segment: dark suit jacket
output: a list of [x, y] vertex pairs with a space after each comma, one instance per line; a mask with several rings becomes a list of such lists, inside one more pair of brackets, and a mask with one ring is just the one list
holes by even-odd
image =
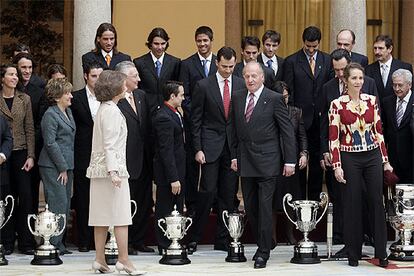
[[[399, 127], [397, 126], [396, 117], [396, 109], [397, 97], [393, 95], [384, 98], [382, 112], [383, 117], [382, 119], [384, 127], [384, 133], [385, 141], [387, 146], [389, 159], [392, 166], [398, 170], [396, 171], [407, 172], [412, 169], [413, 155], [414, 155], [413, 148], [413, 135], [410, 128], [410, 122], [412, 118], [414, 99], [414, 93], [412, 93]], [[412, 177], [413, 172], [411, 174]]]
[[93, 127], [94, 123], [92, 117], [89, 105], [85, 87], [83, 89], [73, 92], [73, 96], [71, 108], [72, 112], [76, 125], [77, 131], [76, 131], [74, 147], [75, 163], [75, 169], [80, 170], [85, 170], [89, 167], [92, 145], [92, 141]]
[[[329, 152], [329, 142], [328, 138], [329, 126], [328, 114], [331, 102], [336, 99], [340, 97], [339, 82], [339, 78], [334, 78], [327, 82], [323, 87], [321, 101], [320, 131], [320, 140], [321, 144], [320, 149], [321, 154]], [[368, 94], [376, 96], [378, 99], [378, 94], [375, 82], [371, 77], [365, 76], [364, 79], [364, 83], [362, 88], [362, 92]]]
[[[183, 84], [185, 95], [185, 99], [182, 105], [184, 112], [185, 118], [187, 114], [191, 114], [192, 97], [195, 85], [200, 80], [206, 78], [198, 53], [196, 53], [181, 62], [181, 66], [180, 70], [179, 79]], [[210, 62], [209, 76], [214, 75], [217, 71], [216, 61], [217, 57], [213, 53], [212, 57], [211, 64]]]
[[[414, 136], [414, 111], [412, 113], [410, 127], [411, 127], [411, 131], [413, 138]], [[414, 175], [414, 155], [413, 153], [412, 160], [412, 171]], [[412, 146], [414, 150], [414, 138], [412, 141]], [[413, 181], [414, 183], [414, 178]], [[414, 107], [412, 108], [414, 109]]]
[[6, 159], [8, 159], [11, 153], [13, 146], [13, 140], [11, 132], [10, 127], [7, 121], [4, 117], [0, 115], [0, 153], [2, 153], [5, 155]]
[[74, 166], [74, 143], [76, 128], [74, 120], [70, 108], [67, 108], [66, 113], [68, 117], [67, 119], [63, 112], [55, 105], [49, 107], [45, 113], [42, 119], [41, 125], [44, 144], [39, 158], [38, 165], [42, 167], [54, 168], [59, 172], [63, 172], [69, 170], [73, 170]]
[[[281, 81], [283, 77], [283, 70], [285, 59], [282, 58], [278, 56], [276, 56], [277, 61], [278, 65], [278, 70], [275, 76], [275, 81]], [[268, 69], [267, 64], [264, 64], [261, 53], [258, 55], [257, 61], [262, 64], [266, 67], [267, 67]]]
[[308, 130], [312, 124], [316, 114], [319, 114], [321, 110], [320, 101], [322, 94], [322, 86], [334, 76], [330, 55], [318, 50], [315, 67], [315, 76], [312, 74], [308, 60], [303, 50], [301, 49], [285, 59], [284, 79], [290, 89], [291, 98], [294, 105], [302, 109], [305, 126]]
[[153, 127], [155, 131], [156, 143], [154, 159], [154, 176], [156, 184], [162, 186], [168, 186], [173, 182], [180, 181], [181, 185], [184, 185], [185, 175], [185, 157], [183, 129], [178, 115], [175, 113], [168, 107], [163, 104], [155, 113], [152, 121]]
[[358, 63], [365, 68], [368, 64], [368, 57], [366, 56], [355, 52], [351, 52], [351, 61], [354, 62]]
[[30, 83], [36, 86], [42, 90], [44, 90], [46, 85], [46, 82], [40, 77], [34, 74], [33, 73], [29, 81], [29, 83]]
[[[232, 145], [232, 126], [231, 111], [230, 109], [228, 119], [225, 118], [223, 101], [218, 83], [216, 74], [209, 77], [199, 81], [194, 88], [192, 112], [191, 120], [192, 124], [191, 126], [193, 142], [194, 152], [203, 151], [207, 162], [214, 162], [222, 154], [226, 140], [229, 147]], [[231, 80], [232, 86], [231, 92], [232, 98], [236, 92], [234, 92], [244, 88], [244, 81], [241, 79], [233, 75]]]
[[115, 66], [119, 63], [123, 61], [131, 61], [131, 57], [128, 55], [121, 52], [115, 53], [113, 51], [113, 53], [109, 66], [107, 65], [106, 61], [101, 52], [101, 50], [97, 51], [98, 52], [92, 51], [87, 53], [82, 56], [82, 65], [84, 68], [86, 63], [87, 64], [93, 62], [94, 62], [98, 63], [102, 65], [102, 68], [107, 69], [114, 70]]
[[165, 83], [170, 80], [178, 80], [180, 71], [180, 59], [165, 53], [163, 62], [159, 78], [156, 73], [155, 66], [150, 53], [148, 53], [140, 57], [134, 59], [133, 61], [139, 73], [141, 81], [139, 83], [139, 88], [145, 91], [147, 95], [146, 98], [148, 104], [151, 112], [155, 110], [157, 106], [162, 105], [163, 101], [162, 91]]
[[380, 65], [378, 61], [377, 61], [368, 65], [365, 69], [365, 73], [369, 76], [375, 80], [380, 98], [381, 103], [385, 97], [389, 96], [394, 94], [392, 86], [392, 73], [399, 69], [406, 69], [413, 73], [412, 65], [393, 58], [386, 85], [385, 88], [381, 76]]
[[[285, 162], [295, 164], [296, 162], [296, 151], [294, 141], [295, 137], [294, 130], [289, 118], [287, 108], [283, 100], [282, 95], [266, 88], [264, 88], [255, 106], [249, 122], [246, 122], [245, 117], [246, 100], [248, 91], [245, 89], [235, 92], [232, 99], [232, 112], [235, 137], [233, 146], [237, 149], [236, 156], [232, 156], [232, 159], [237, 158], [239, 172], [241, 177], [272, 177], [280, 174], [282, 153], [281, 146], [283, 149]], [[279, 136], [286, 142], [281, 145]]]
[[147, 131], [148, 123], [147, 108], [145, 98], [145, 92], [141, 90], [137, 89], [133, 93], [134, 100], [136, 107], [137, 113], [135, 113], [127, 99], [121, 99], [118, 103], [119, 108], [126, 118], [127, 127], [128, 131], [126, 149], [126, 157], [127, 169], [131, 180], [135, 180], [139, 178], [142, 170], [146, 148], [145, 147], [148, 140], [148, 129]]
[[308, 148], [308, 144], [307, 140], [306, 133], [302, 116], [302, 112], [299, 108], [292, 106], [289, 105], [287, 106], [289, 118], [293, 126], [295, 137], [295, 143], [297, 152], [300, 156], [304, 154], [308, 155], [307, 154]]
[[[276, 80], [274, 73], [272, 69], [270, 69], [262, 64], [262, 67], [264, 71], [265, 75], [264, 85], [269, 89], [273, 90], [273, 86]], [[239, 77], [239, 78], [243, 78], [242, 72], [244, 67], [244, 61], [237, 63], [234, 68], [233, 75]]]

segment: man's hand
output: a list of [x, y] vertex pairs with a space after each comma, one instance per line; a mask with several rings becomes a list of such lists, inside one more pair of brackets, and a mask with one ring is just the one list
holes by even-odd
[[62, 185], [66, 185], [68, 180], [67, 171], [64, 171], [60, 173], [57, 179], [58, 183], [60, 181]]
[[21, 169], [27, 171], [27, 172], [31, 170], [31, 169], [34, 165], [34, 159], [30, 157], [28, 158], [27, 159], [25, 163]]
[[198, 151], [195, 156], [195, 160], [200, 164], [202, 164], [206, 163], [205, 159], [205, 155], [204, 155], [203, 151]]
[[295, 167], [293, 166], [284, 165], [283, 172], [283, 176], [289, 177], [290, 176], [294, 174], [295, 172]]
[[232, 161], [231, 159], [231, 169], [236, 172], [237, 172], [238, 168], [237, 163], [237, 159], [233, 159]]
[[302, 155], [299, 160], [299, 168], [300, 170], [304, 169], [307, 165], [308, 160], [307, 159], [306, 155]]
[[181, 185], [179, 181], [176, 181], [171, 183], [172, 193], [175, 195], [179, 195], [181, 190]]

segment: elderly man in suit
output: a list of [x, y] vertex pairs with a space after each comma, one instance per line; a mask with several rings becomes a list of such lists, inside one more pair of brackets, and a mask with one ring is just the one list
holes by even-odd
[[117, 50], [117, 33], [115, 28], [112, 24], [108, 23], [101, 23], [97, 30], [94, 42], [95, 48], [91, 51], [87, 53], [82, 56], [82, 66], [85, 67], [87, 63], [98, 62], [105, 69], [109, 69], [113, 70], [118, 63], [126, 60], [131, 61], [131, 57]]
[[400, 183], [413, 183], [412, 158], [414, 154], [413, 149], [413, 135], [410, 128], [410, 122], [413, 112], [414, 96], [412, 92], [412, 73], [405, 69], [397, 69], [392, 75], [392, 85], [394, 90], [394, 94], [384, 98], [382, 112], [383, 116], [382, 119], [384, 126], [384, 135], [390, 162], [394, 169], [394, 171], [400, 179]]
[[192, 109], [191, 126], [195, 159], [201, 166], [201, 176], [196, 208], [196, 216], [189, 245], [189, 251], [195, 251], [198, 243], [201, 239], [206, 225], [215, 194], [217, 194], [218, 212], [215, 244], [213, 249], [227, 251], [229, 242], [229, 235], [220, 216], [223, 210], [234, 210], [234, 199], [238, 185], [237, 176], [231, 169], [231, 149], [232, 141], [230, 107], [231, 100], [237, 91], [244, 87], [243, 80], [232, 75], [236, 60], [236, 53], [231, 47], [222, 47], [218, 52], [216, 61], [217, 73], [199, 81], [195, 87], [192, 102]]
[[281, 41], [281, 34], [273, 30], [268, 30], [263, 34], [262, 39], [263, 49], [262, 53], [258, 56], [257, 61], [267, 67], [273, 70], [275, 77], [275, 81], [279, 81], [282, 80], [283, 74], [284, 59], [276, 55], [278, 49]]
[[[211, 28], [207, 26], [199, 26], [195, 32], [195, 41], [197, 48], [197, 52], [186, 59], [182, 61], [180, 71], [179, 79], [183, 84], [185, 95], [185, 99], [182, 104], [184, 121], [185, 132], [189, 134], [191, 133], [190, 125], [192, 98], [195, 85], [198, 81], [207, 77], [213, 75], [217, 72], [216, 57], [212, 52], [213, 32]], [[194, 157], [191, 135], [187, 135], [185, 144], [186, 152], [186, 189], [185, 202], [187, 210], [187, 214], [193, 217], [195, 213], [196, 200], [197, 196], [197, 190], [199, 174], [199, 166]]]
[[348, 29], [343, 29], [338, 32], [338, 33], [336, 37], [337, 49], [344, 49], [348, 51], [352, 62], [355, 62], [361, 64], [365, 68], [368, 64], [368, 57], [364, 55], [355, 52], [351, 52], [355, 44], [355, 34], [352, 30]]
[[[286, 58], [284, 72], [284, 79], [291, 91], [291, 97], [294, 105], [302, 109], [309, 148], [309, 170], [307, 182], [307, 189], [303, 186], [302, 191], [303, 197], [313, 200], [318, 200], [322, 187], [323, 172], [320, 166], [320, 139], [319, 118], [321, 110], [321, 105], [322, 86], [333, 77], [332, 65], [330, 56], [322, 51], [318, 50], [321, 38], [321, 33], [320, 29], [314, 26], [308, 26], [302, 34], [303, 48]], [[306, 189], [308, 192], [307, 196], [305, 193]]]
[[380, 99], [380, 103], [382, 104], [383, 99], [388, 96], [393, 95], [394, 93], [392, 85], [392, 73], [398, 69], [405, 69], [413, 73], [412, 65], [404, 62], [397, 59], [393, 58], [392, 54], [393, 48], [393, 42], [390, 36], [381, 34], [376, 37], [373, 47], [376, 61], [368, 65], [365, 70], [366, 75], [367, 75], [374, 79], [376, 83]]
[[178, 80], [180, 71], [180, 59], [166, 53], [169, 45], [169, 37], [167, 33], [163, 28], [157, 27], [152, 30], [148, 36], [146, 45], [150, 50], [150, 52], [133, 60], [134, 63], [140, 75], [140, 79], [139, 88], [145, 91], [147, 95], [147, 102], [151, 112], [155, 110], [159, 106], [163, 104], [162, 90], [165, 83], [170, 80]]
[[138, 251], [145, 252], [155, 252], [152, 248], [145, 246], [145, 236], [147, 229], [149, 218], [152, 211], [153, 202], [152, 197], [152, 182], [150, 170], [152, 163], [150, 159], [147, 145], [148, 141], [148, 119], [145, 92], [138, 89], [139, 78], [139, 74], [134, 64], [130, 61], [124, 61], [116, 65], [115, 70], [127, 75], [126, 84], [127, 89], [125, 98], [118, 101], [118, 107], [125, 116], [128, 131], [126, 149], [126, 158], [127, 168], [130, 176], [128, 180], [130, 188], [130, 197], [140, 205], [133, 219], [133, 223], [129, 227], [129, 231], [128, 235], [129, 241], [129, 254], [133, 255], [137, 255]]
[[[235, 138], [233, 147], [231, 168], [240, 174], [244, 201], [247, 215], [257, 242], [258, 248], [253, 258], [255, 259], [254, 268], [265, 268], [272, 246], [272, 202], [273, 194], [277, 185], [275, 177], [281, 173], [285, 176], [294, 175], [296, 159], [295, 143], [290, 142], [295, 140], [293, 127], [289, 119], [287, 108], [283, 100], [283, 96], [264, 87], [264, 71], [258, 62], [249, 62], [242, 71], [247, 89], [234, 93], [232, 100], [232, 113]], [[280, 136], [284, 140], [281, 144]], [[281, 149], [283, 149], [283, 162]]]
[[94, 90], [95, 84], [103, 70], [102, 64], [97, 62], [86, 63], [83, 69], [84, 75], [84, 79], [86, 83], [85, 87], [77, 91], [73, 92], [73, 96], [71, 108], [77, 129], [75, 136], [74, 149], [75, 160], [74, 167], [74, 193], [73, 198], [74, 208], [76, 212], [76, 216], [78, 236], [78, 248], [79, 252], [89, 252], [93, 239], [93, 228], [88, 226], [89, 210], [90, 186], [90, 179], [86, 177], [86, 170], [90, 162], [92, 143], [92, 138], [94, 119], [100, 105], [100, 103], [96, 98]]

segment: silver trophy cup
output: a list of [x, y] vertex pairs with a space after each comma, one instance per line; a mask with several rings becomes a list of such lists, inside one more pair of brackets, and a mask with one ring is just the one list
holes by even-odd
[[239, 240], [243, 233], [245, 225], [244, 220], [244, 214], [240, 213], [231, 213], [229, 214], [227, 210], [224, 210], [222, 214], [223, 221], [226, 228], [228, 229], [230, 236], [233, 240], [230, 244], [228, 252], [228, 256], [226, 257], [225, 261], [230, 262], [246, 262], [246, 258], [244, 254], [244, 246]]
[[[14, 199], [11, 195], [7, 195], [4, 201], [0, 200], [0, 229], [2, 229], [4, 227], [11, 217], [14, 209]], [[0, 240], [0, 266], [9, 264], [8, 263], [8, 262], [4, 255], [4, 250], [3, 246]], [[11, 207], [10, 212], [7, 218], [7, 220], [5, 215], [6, 213], [6, 206], [7, 208], [9, 202], [11, 202]], [[10, 201], [8, 200], [9, 198], [10, 200]]]
[[[106, 244], [105, 245], [105, 258], [108, 265], [115, 265], [118, 259], [118, 248], [114, 232], [114, 227], [110, 226], [108, 229], [109, 238]], [[137, 204], [134, 200], [130, 200], [134, 207], [134, 210], [131, 216], [133, 218], [135, 215], [137, 211]]]
[[[317, 245], [308, 238], [309, 232], [313, 230], [319, 222], [325, 213], [328, 207], [328, 197], [326, 193], [322, 192], [320, 195], [321, 202], [308, 200], [297, 200], [292, 202], [292, 195], [288, 193], [283, 197], [283, 205], [284, 211], [288, 218], [304, 235], [304, 239], [298, 242], [294, 247], [294, 256], [291, 260], [291, 263], [304, 264], [311, 264], [320, 263], [320, 259], [318, 255]], [[286, 204], [290, 206], [295, 212], [297, 220], [296, 222], [291, 218], [286, 208]], [[317, 214], [320, 207], [325, 207], [319, 218], [317, 218]]]
[[396, 193], [394, 200], [395, 216], [391, 216], [389, 219], [391, 225], [397, 232], [400, 239], [389, 247], [391, 252], [388, 258], [392, 260], [403, 261], [414, 261], [414, 245], [412, 242], [412, 233], [414, 230], [414, 184], [396, 184]]
[[[57, 265], [62, 264], [62, 260], [59, 257], [59, 252], [57, 248], [50, 243], [50, 238], [54, 236], [58, 236], [62, 234], [66, 226], [66, 214], [59, 214], [57, 215], [49, 211], [47, 203], [46, 205], [45, 211], [38, 214], [37, 216], [33, 214], [27, 216], [27, 223], [30, 231], [33, 235], [41, 237], [44, 239], [44, 243], [38, 247], [35, 251], [34, 258], [31, 262], [32, 265]], [[35, 221], [35, 230], [32, 229], [30, 222], [32, 217]], [[59, 220], [63, 218], [63, 227], [59, 230]]]
[[[186, 248], [182, 247], [178, 241], [182, 239], [186, 234], [188, 230], [192, 223], [192, 219], [188, 217], [182, 216], [176, 209], [176, 205], [174, 205], [174, 209], [168, 217], [162, 218], [158, 220], [158, 225], [168, 239], [172, 241], [169, 247], [163, 252], [163, 256], [159, 262], [160, 264], [175, 265], [182, 265], [192, 263], [188, 258]], [[167, 226], [164, 229], [163, 225]]]

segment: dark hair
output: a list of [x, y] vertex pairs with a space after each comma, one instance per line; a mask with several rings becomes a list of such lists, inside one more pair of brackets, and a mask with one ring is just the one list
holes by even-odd
[[51, 79], [53, 74], [60, 73], [66, 76], [67, 78], [67, 72], [64, 66], [60, 64], [50, 64], [47, 69], [47, 73], [48, 79]]
[[241, 47], [244, 51], [245, 47], [246, 47], [250, 45], [252, 46], [256, 46], [259, 51], [260, 47], [260, 41], [258, 37], [254, 36], [246, 36], [242, 38], [241, 43]]
[[236, 60], [236, 53], [234, 49], [230, 47], [224, 46], [225, 47], [220, 48], [217, 53], [217, 62], [220, 62], [221, 58], [222, 57], [227, 60], [231, 60], [233, 56]]
[[26, 50], [29, 54], [30, 52], [30, 48], [29, 46], [22, 43], [16, 43], [14, 47], [13, 52], [18, 52], [18, 53], [22, 52], [26, 52]]
[[201, 26], [197, 28], [195, 32], [195, 37], [196, 39], [198, 35], [203, 34], [207, 35], [212, 42], [213, 38], [213, 32], [211, 28], [207, 26]]
[[348, 51], [344, 49], [340, 48], [341, 49], [334, 49], [336, 50], [332, 51], [331, 56], [332, 60], [338, 61], [342, 59], [343, 58], [345, 58], [348, 64], [351, 62], [351, 59]]
[[45, 90], [45, 91], [49, 105], [55, 105], [57, 104], [56, 99], [58, 99], [62, 97], [65, 93], [73, 91], [72, 90], [72, 85], [68, 80], [67, 78], [61, 78], [59, 79], [50, 79], [47, 84]]
[[393, 46], [393, 42], [392, 38], [388, 35], [385, 35], [381, 34], [379, 35], [375, 38], [374, 43], [379, 42], [380, 42], [384, 41], [385, 43], [386, 48], [388, 49]]
[[272, 90], [278, 93], [283, 94], [283, 91], [286, 90], [289, 92], [289, 88], [286, 82], [282, 81], [277, 81], [273, 84], [272, 89]]
[[18, 53], [16, 56], [13, 57], [13, 63], [17, 65], [19, 61], [23, 58], [25, 58], [31, 61], [32, 61], [32, 65], [34, 68], [34, 64], [33, 57], [31, 54], [23, 52]]
[[281, 34], [273, 30], [268, 30], [263, 34], [262, 39], [262, 43], [264, 46], [265, 41], [270, 38], [272, 42], [280, 44], [281, 40]]
[[84, 64], [83, 65], [83, 73], [85, 74], [89, 74], [92, 69], [104, 69], [104, 68], [101, 63], [94, 61], [90, 61], [92, 62], [87, 62]]
[[179, 87], [184, 85], [183, 84], [182, 82], [174, 81], [167, 81], [164, 86], [163, 89], [163, 97], [164, 101], [168, 101], [170, 99], [171, 95], [172, 94], [174, 94], [176, 97], [179, 93]]
[[166, 41], [166, 45], [165, 50], [167, 50], [169, 46], [169, 39], [170, 39], [167, 33], [163, 28], [159, 27], [157, 27], [152, 30], [148, 36], [147, 41], [145, 44], [150, 50], [151, 48], [151, 44], [152, 44], [155, 37], [159, 37]]
[[355, 41], [356, 37], [354, 32], [350, 29], [343, 29], [339, 31], [336, 37], [337, 39], [338, 37], [341, 32], [345, 32], [346, 31], [350, 32], [352, 39], [352, 44], [355, 44]]
[[362, 71], [363, 74], [365, 74], [365, 70], [364, 69], [360, 64], [355, 62], [350, 62], [352, 63], [349, 63], [346, 67], [344, 71], [344, 77], [346, 81], [348, 79], [350, 75], [350, 71], [354, 69], [358, 69], [358, 70]]
[[0, 75], [1, 73], [1, 78], [4, 78], [8, 68], [15, 68], [18, 72], [17, 65], [15, 64], [9, 63], [7, 64], [3, 64], [1, 65], [1, 69], [0, 73], [1, 71]]
[[114, 53], [118, 53], [117, 46], [117, 33], [115, 27], [110, 23], [103, 23], [99, 25], [96, 32], [95, 39], [94, 44], [95, 42], [95, 47], [94, 51], [97, 52], [98, 52], [102, 49], [98, 41], [98, 37], [99, 39], [103, 34], [106, 31], [112, 31], [110, 32], [114, 33], [114, 37], [115, 41], [114, 42], [113, 51]]
[[319, 28], [315, 26], [309, 26], [303, 30], [302, 38], [303, 42], [308, 41], [310, 42], [317, 41], [319, 42], [321, 39], [321, 32]]
[[94, 93], [98, 101], [103, 102], [111, 100], [116, 96], [123, 92], [124, 83], [127, 77], [126, 75], [120, 72], [116, 71], [108, 70], [104, 70], [100, 75], [95, 85]]

